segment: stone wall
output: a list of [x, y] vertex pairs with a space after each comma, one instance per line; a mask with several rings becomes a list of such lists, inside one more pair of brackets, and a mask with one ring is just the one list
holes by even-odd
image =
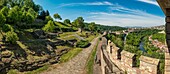
[[140, 65], [139, 69], [141, 70], [141, 74], [157, 74], [158, 72], [159, 59], [156, 59], [144, 56], [141, 56], [140, 59]]
[[[111, 60], [111, 62], [112, 62], [117, 66], [123, 71], [128, 73], [129, 74], [158, 74], [159, 60], [160, 59], [156, 59], [144, 56], [140, 56], [140, 66], [138, 67], [133, 66], [136, 64], [136, 57], [135, 59], [136, 55], [135, 54], [125, 51], [124, 50], [120, 52], [120, 49], [113, 44], [112, 42], [108, 41], [109, 42], [105, 51], [108, 53], [106, 54], [102, 54], [104, 55], [108, 55], [109, 58], [106, 58]], [[117, 58], [120, 57], [121, 57], [121, 59]], [[168, 62], [167, 65], [169, 65]], [[170, 69], [169, 67], [168, 71]], [[112, 54], [111, 52], [112, 50]]]
[[169, 53], [165, 53], [165, 74], [170, 74], [170, 54]]

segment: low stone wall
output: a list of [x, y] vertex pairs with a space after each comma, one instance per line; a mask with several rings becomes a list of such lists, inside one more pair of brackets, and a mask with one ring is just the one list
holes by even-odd
[[[127, 72], [129, 74], [158, 74], [159, 60], [160, 59], [156, 59], [144, 56], [140, 56], [140, 65], [139, 67], [135, 67], [136, 61], [136, 57], [135, 59], [136, 55], [135, 54], [125, 51], [124, 50], [120, 52], [120, 49], [115, 46], [112, 42], [109, 42], [107, 46], [108, 49], [106, 49], [107, 54], [109, 58], [107, 58], [111, 60], [111, 62], [112, 62], [122, 70], [125, 72]], [[121, 57], [121, 59], [117, 58], [120, 57]], [[170, 69], [169, 67], [168, 71]], [[120, 54], [122, 55], [117, 55]], [[169, 65], [168, 63], [167, 65]]]

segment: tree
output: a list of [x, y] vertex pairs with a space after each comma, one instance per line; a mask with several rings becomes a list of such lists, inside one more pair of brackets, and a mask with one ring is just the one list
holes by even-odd
[[27, 15], [28, 13], [31, 14], [34, 19], [36, 19], [38, 14], [31, 8], [29, 8]]
[[43, 12], [43, 10], [42, 6], [38, 5], [34, 5], [33, 9], [37, 12], [40, 13], [42, 10]]
[[94, 31], [95, 27], [95, 22], [91, 22], [88, 26], [88, 27], [90, 31]]
[[29, 8], [33, 8], [34, 4], [35, 5], [33, 1], [34, 0], [25, 0], [24, 3], [25, 6]]
[[12, 44], [15, 44], [18, 39], [19, 41], [19, 39], [16, 33], [12, 31], [10, 31], [6, 33], [6, 41], [8, 41]]
[[5, 7], [2, 8], [0, 12], [6, 17], [7, 17], [9, 9], [5, 6]]
[[62, 20], [61, 16], [57, 13], [56, 14], [55, 13], [53, 17], [56, 19]]
[[19, 7], [17, 6], [13, 7], [12, 9], [10, 9], [8, 17], [8, 22], [13, 23], [16, 25], [16, 23], [21, 21], [22, 15], [21, 17], [22, 14]]
[[13, 27], [11, 25], [7, 24], [5, 24], [2, 28], [3, 32], [14, 31]]
[[54, 32], [55, 27], [56, 28], [53, 21], [49, 20], [51, 21], [48, 21], [48, 22], [43, 28], [44, 31], [49, 32]]
[[26, 16], [26, 20], [28, 21], [24, 21], [29, 24], [30, 23], [32, 23], [35, 19], [33, 15], [30, 14], [32, 13], [27, 13]]
[[46, 10], [46, 16], [49, 16], [50, 14], [48, 10]]
[[53, 21], [53, 18], [50, 16], [46, 16], [45, 21], [46, 22], [51, 21], [49, 20]]
[[74, 21], [76, 25], [77, 28], [78, 26], [81, 30], [82, 33], [82, 30], [85, 26], [83, 17], [79, 17]]
[[40, 14], [38, 18], [44, 20], [45, 20], [46, 14], [47, 13], [43, 10]]
[[9, 0], [0, 0], [0, 9], [7, 5], [8, 1]]
[[65, 19], [64, 22], [66, 24], [71, 24], [70, 20], [69, 19]]
[[3, 12], [0, 12], [0, 25], [1, 27], [5, 24], [6, 20], [5, 16], [1, 13]]

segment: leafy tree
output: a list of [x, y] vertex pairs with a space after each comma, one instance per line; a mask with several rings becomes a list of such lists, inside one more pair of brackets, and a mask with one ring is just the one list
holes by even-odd
[[34, 11], [40, 13], [42, 10], [43, 12], [43, 10], [42, 6], [38, 5], [34, 5], [33, 9], [36, 10]]
[[2, 29], [4, 32], [13, 31], [14, 31], [13, 27], [11, 25], [7, 24], [5, 24]]
[[56, 19], [62, 20], [61, 16], [57, 13], [52, 16]]
[[79, 17], [74, 21], [75, 23], [74, 22], [75, 26], [80, 28], [82, 33], [82, 30], [85, 26], [83, 17]]
[[43, 10], [44, 11], [40, 12], [39, 19], [45, 20], [46, 14], [47, 13]]
[[45, 22], [47, 22], [51, 20], [52, 22], [53, 20], [54, 19], [50, 16], [46, 16]]
[[91, 22], [88, 26], [88, 27], [90, 31], [94, 31], [95, 29], [95, 22]]
[[49, 20], [51, 21], [48, 21], [48, 22], [43, 28], [44, 31], [49, 32], [54, 32], [55, 27], [56, 28], [53, 21]]
[[7, 5], [8, 1], [9, 0], [0, 0], [0, 9]]
[[6, 17], [7, 17], [9, 9], [5, 6], [5, 7], [2, 8], [0, 12]]
[[32, 23], [35, 19], [33, 15], [30, 14], [32, 13], [27, 13], [26, 16], [26, 21], [27, 19], [26, 23]]
[[29, 8], [33, 8], [34, 4], [33, 0], [25, 0], [24, 3], [25, 6]]
[[37, 13], [31, 8], [29, 8], [28, 13], [32, 15], [34, 19], [37, 18]]
[[16, 33], [12, 31], [10, 31], [6, 33], [6, 41], [8, 41], [13, 44], [15, 44], [18, 39], [19, 41], [19, 39]]
[[1, 13], [3, 12], [0, 12], [0, 26], [2, 27], [4, 23], [5, 25], [6, 20], [5, 16]]
[[46, 16], [49, 16], [50, 14], [48, 10], [46, 10]]
[[70, 20], [69, 19], [65, 19], [64, 22], [66, 24], [71, 24]]
[[16, 23], [21, 21], [22, 15], [21, 17], [22, 13], [20, 12], [20, 8], [17, 6], [13, 7], [12, 9], [10, 9], [8, 17], [8, 22], [16, 24]]

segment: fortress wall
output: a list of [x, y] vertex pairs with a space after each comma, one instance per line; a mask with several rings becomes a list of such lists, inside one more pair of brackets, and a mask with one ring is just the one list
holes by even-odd
[[[123, 50], [123, 51], [120, 52], [120, 49], [117, 47], [111, 42], [109, 42], [107, 46], [106, 50], [104, 50], [102, 51], [106, 53], [102, 55], [105, 56], [106, 64], [107, 62], [109, 66], [110, 65], [116, 64], [114, 65], [118, 66], [118, 68], [125, 72], [127, 72], [129, 74], [158, 74], [159, 60], [160, 59], [157, 59], [149, 57], [144, 56], [140, 56], [139, 61], [140, 59], [140, 65], [139, 67], [135, 67], [136, 59], [135, 57], [137, 56], [133, 53], [128, 52]], [[170, 62], [170, 59], [169, 59], [165, 65], [170, 65], [170, 63], [169, 64], [168, 61]], [[165, 70], [170, 71], [170, 67], [166, 66], [169, 67]], [[113, 68], [109, 67], [107, 67], [111, 70]], [[121, 57], [121, 59], [120, 59], [117, 57]], [[110, 64], [111, 61], [113, 64]], [[117, 54], [122, 54], [120, 55]], [[109, 64], [108, 62], [109, 59]]]

